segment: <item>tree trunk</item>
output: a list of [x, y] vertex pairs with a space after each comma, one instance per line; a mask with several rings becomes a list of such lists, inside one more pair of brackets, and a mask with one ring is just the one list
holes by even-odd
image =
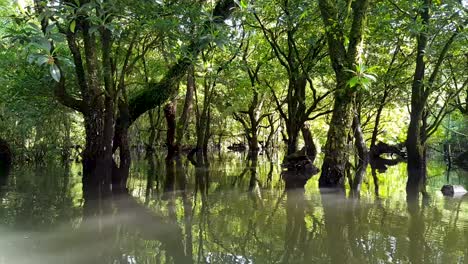
[[[353, 16], [351, 28], [348, 35], [344, 35], [345, 28], [343, 21], [338, 21], [339, 17], [338, 8], [333, 1], [325, 0], [319, 0], [319, 6], [323, 22], [325, 25], [329, 52], [332, 66], [335, 72], [336, 80], [336, 86], [335, 99], [332, 117], [325, 147], [325, 155], [321, 173], [319, 180], [319, 187], [344, 188], [345, 172], [348, 161], [347, 141], [352, 122], [352, 102], [355, 96], [355, 90], [348, 86], [347, 82], [352, 76], [348, 70], [355, 69], [359, 55], [359, 46], [361, 45], [369, 3], [369, 0], [357, 0], [352, 3]], [[347, 38], [348, 48], [344, 47]]]
[[[325, 155], [321, 173], [319, 180], [319, 186], [329, 188], [339, 187], [344, 188], [344, 183], [346, 172], [346, 165], [348, 162], [348, 154], [349, 150], [348, 141], [348, 136], [352, 121], [351, 113], [352, 113], [350, 98], [345, 96], [340, 96], [343, 98], [337, 97], [335, 100], [334, 108], [326, 143], [324, 151]], [[345, 91], [346, 83], [342, 81], [341, 87], [337, 90]]]
[[153, 110], [148, 111], [148, 115], [150, 127], [150, 134], [148, 138], [148, 142], [146, 146], [146, 153], [148, 157], [154, 153], [154, 142], [155, 144], [157, 138], [157, 134], [159, 135], [159, 130], [158, 133], [156, 132], [158, 123], [159, 123], [160, 113], [159, 108], [158, 110], [158, 117], [156, 123], [155, 123], [153, 115]]
[[[129, 175], [131, 160], [130, 144], [128, 136], [128, 130], [129, 126], [125, 125], [115, 130], [114, 138], [113, 153], [115, 153], [116, 149], [119, 148], [119, 162], [118, 166], [113, 159], [112, 175], [112, 179], [113, 189], [125, 190], [126, 186], [127, 179]], [[129, 120], [129, 116], [128, 109], [126, 104], [120, 101], [119, 108], [119, 113], [122, 123], [128, 124]]]
[[273, 115], [270, 115], [267, 117], [268, 119], [270, 131], [268, 135], [267, 139], [265, 143], [265, 148], [267, 151], [271, 148], [275, 147], [275, 144], [273, 143], [274, 137], [276, 133], [277, 129], [276, 131], [274, 124], [275, 123], [273, 119]]
[[249, 143], [249, 151], [253, 153], [257, 153], [259, 150], [258, 136], [259, 122], [261, 121], [260, 117], [263, 101], [262, 99], [260, 103], [258, 99], [258, 94], [256, 90], [254, 90], [254, 99], [251, 104], [248, 115], [250, 120], [250, 129], [251, 137]]
[[253, 152], [249, 154], [250, 167], [249, 165], [250, 169], [251, 176], [249, 182], [249, 192], [251, 192], [255, 191], [255, 190], [258, 185], [257, 172], [258, 158], [258, 154], [257, 152]]
[[12, 160], [12, 153], [9, 145], [4, 139], [3, 141], [0, 137], [0, 182], [3, 178], [1, 177], [5, 177], [8, 175], [10, 168]]
[[65, 166], [69, 163], [72, 152], [71, 131], [71, 121], [68, 115], [66, 114], [65, 114], [63, 122], [64, 128], [64, 133], [62, 145], [62, 162]]
[[190, 113], [192, 109], [193, 101], [193, 97], [196, 83], [195, 85], [194, 67], [190, 66], [187, 72], [187, 87], [184, 105], [183, 111], [177, 125], [176, 137], [175, 142], [175, 148], [176, 152], [180, 152], [180, 147], [182, 143], [183, 136], [188, 126], [190, 119]]
[[424, 157], [425, 147], [421, 141], [421, 126], [420, 122], [421, 118], [416, 116], [422, 115], [422, 111], [418, 111], [414, 107], [412, 110], [409, 128], [408, 128], [406, 145], [407, 149], [408, 163], [407, 161], [408, 179], [406, 189], [409, 198], [415, 198], [418, 196], [419, 192], [423, 192], [425, 188], [424, 185], [426, 174], [426, 170]]
[[308, 125], [304, 125], [302, 128], [302, 133], [306, 149], [306, 154], [307, 156], [311, 161], [313, 163], [315, 159], [317, 154], [317, 150], [311, 133]]
[[119, 189], [123, 190], [126, 188], [126, 184], [129, 174], [130, 167], [131, 163], [131, 157], [130, 144], [128, 136], [128, 129], [124, 129], [119, 136], [119, 143], [120, 141], [119, 150], [119, 167], [113, 166], [112, 179], [113, 189]]
[[256, 153], [259, 151], [257, 129], [252, 127], [252, 133], [251, 137], [249, 141], [249, 152]]
[[384, 95], [383, 96], [377, 110], [375, 119], [374, 126], [371, 139], [370, 148], [374, 147], [376, 143], [379, 130], [380, 121], [381, 115], [385, 106], [387, 97], [388, 97], [389, 92], [389, 88], [385, 87]]
[[288, 114], [286, 122], [286, 126], [288, 135], [288, 143], [287, 154], [289, 155], [297, 151], [297, 142], [299, 135], [299, 133], [308, 117], [306, 115], [305, 97], [306, 77], [305, 75], [299, 76], [298, 72], [292, 74], [294, 75], [290, 76], [289, 83], [287, 100], [288, 102]]
[[379, 191], [379, 180], [377, 176], [377, 169], [372, 167], [371, 169], [371, 173], [373, 178], [374, 186], [374, 193], [376, 198], [378, 199], [380, 198]]
[[291, 130], [288, 129], [287, 147], [287, 155], [289, 155], [295, 153], [297, 150], [298, 132]]
[[[102, 110], [96, 109], [92, 110], [90, 115], [86, 115], [84, 120], [85, 124], [86, 138], [86, 145], [83, 154], [82, 165], [83, 163], [83, 189], [87, 191], [83, 192], [98, 195], [107, 196], [110, 192], [113, 162], [112, 155], [112, 146], [113, 130], [109, 130], [109, 125], [111, 126], [112, 121], [112, 116], [103, 113]], [[110, 118], [111, 120], [105, 120]]]
[[209, 140], [211, 136], [211, 111], [210, 102], [208, 102], [208, 104], [206, 107], [208, 108], [205, 126], [204, 136], [203, 141], [203, 153], [206, 159], [206, 157], [207, 157]]
[[[421, 136], [423, 132], [422, 122], [426, 100], [424, 81], [425, 71], [425, 56], [428, 39], [426, 29], [418, 35], [417, 42], [417, 51], [416, 66], [412, 85], [410, 122], [407, 133], [407, 139], [406, 143], [408, 159], [407, 165], [408, 175], [408, 179], [406, 188], [407, 194], [409, 199], [417, 198], [420, 192], [424, 191], [424, 186], [426, 171], [424, 156], [425, 150], [424, 142]], [[430, 0], [424, 0], [424, 5], [422, 8], [421, 15], [424, 25], [428, 26], [430, 17], [429, 10]]]
[[357, 163], [355, 176], [353, 180], [353, 183], [351, 187], [353, 191], [359, 195], [361, 184], [366, 172], [367, 166], [369, 162], [369, 151], [368, 151], [358, 115], [355, 115], [353, 119], [353, 129], [354, 133], [355, 147], [358, 153], [357, 157], [358, 159]]
[[166, 159], [172, 159], [175, 155], [176, 150], [175, 145], [176, 120], [176, 102], [172, 101], [165, 106], [164, 110], [167, 126], [166, 142], [167, 148], [167, 154]]
[[196, 125], [195, 123], [196, 129], [196, 135], [197, 139], [196, 144], [196, 148], [197, 152], [202, 152], [203, 150], [204, 136], [205, 138], [206, 128], [205, 128], [207, 121], [207, 108], [205, 104], [205, 102], [202, 109], [200, 112], [200, 108], [198, 102], [197, 90], [195, 88], [196, 109]]

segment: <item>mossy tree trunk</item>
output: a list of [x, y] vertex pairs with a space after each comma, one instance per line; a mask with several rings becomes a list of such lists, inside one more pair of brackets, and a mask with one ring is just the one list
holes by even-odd
[[[339, 16], [337, 4], [329, 0], [319, 0], [319, 6], [323, 22], [325, 26], [329, 53], [332, 65], [335, 72], [336, 82], [335, 99], [330, 126], [327, 136], [327, 142], [324, 149], [325, 155], [319, 182], [320, 188], [327, 187], [335, 188], [338, 187], [344, 187], [346, 165], [349, 159], [348, 142], [348, 137], [351, 127], [353, 116], [352, 106], [355, 95], [355, 91], [348, 86], [347, 82], [352, 76], [348, 70], [355, 69], [358, 61], [359, 50], [363, 37], [369, 0], [358, 0], [353, 2], [351, 6], [353, 14], [349, 34], [345, 34], [345, 21], [339, 21]], [[345, 47], [346, 39], [348, 39], [348, 48]]]

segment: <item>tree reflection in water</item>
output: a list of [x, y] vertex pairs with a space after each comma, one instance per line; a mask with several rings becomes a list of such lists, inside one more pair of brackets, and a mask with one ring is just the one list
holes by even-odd
[[306, 228], [305, 217], [306, 203], [304, 195], [305, 190], [304, 189], [305, 183], [312, 176], [299, 172], [284, 171], [282, 177], [285, 182], [286, 203], [285, 207], [286, 213], [286, 218], [284, 246], [284, 254], [281, 260], [282, 263], [291, 263], [300, 260], [305, 261], [304, 255], [306, 251], [304, 247], [307, 243], [306, 239], [308, 232]]
[[[136, 215], [111, 226], [125, 225], [121, 238], [128, 238], [131, 233], [138, 234], [130, 238], [157, 242], [154, 247], [154, 256], [161, 263], [290, 263], [357, 263], [394, 262], [426, 263], [437, 262], [457, 263], [465, 259], [467, 240], [462, 238], [466, 235], [466, 215], [462, 212], [466, 205], [461, 201], [446, 200], [445, 205], [452, 214], [445, 230], [437, 228], [446, 218], [438, 205], [426, 200], [422, 205], [410, 202], [406, 204], [369, 203], [365, 198], [360, 200], [347, 198], [345, 193], [323, 190], [319, 193], [310, 193], [305, 187], [311, 176], [287, 171], [282, 174], [283, 191], [277, 192], [275, 188], [265, 189], [262, 185], [262, 176], [266, 183], [269, 169], [259, 168], [258, 156], [252, 155], [240, 169], [241, 173], [235, 173], [237, 190], [223, 189], [232, 184], [231, 180], [223, 179], [218, 163], [207, 164], [205, 160], [199, 159], [191, 174], [187, 168], [193, 166], [178, 160], [167, 162], [160, 207], [147, 209], [128, 194], [113, 201], [113, 208], [125, 215]], [[135, 256], [135, 260], [152, 259], [143, 255]], [[129, 256], [122, 252], [113, 252], [114, 256]], [[438, 238], [436, 243], [427, 238]]]
[[[133, 169], [130, 192], [113, 193], [105, 196], [94, 193], [81, 193], [80, 178], [74, 165], [64, 170], [41, 169], [14, 171], [3, 187], [0, 213], [2, 237], [0, 241], [0, 254], [13, 263], [254, 263], [465, 263], [468, 255], [468, 205], [467, 196], [460, 198], [445, 198], [437, 195], [439, 185], [447, 180], [444, 173], [439, 180], [429, 177], [429, 184], [435, 184], [432, 199], [417, 203], [407, 202], [404, 194], [405, 178], [398, 173], [405, 170], [404, 163], [388, 168], [387, 172], [379, 176], [380, 199], [375, 200], [373, 176], [363, 181], [360, 199], [348, 198], [345, 193], [319, 192], [316, 177], [285, 172], [281, 176], [279, 162], [265, 160], [266, 156], [250, 156], [250, 161], [243, 156], [225, 155], [218, 159], [210, 159], [209, 163], [201, 157], [194, 165], [183, 159], [166, 162], [160, 158], [148, 159]], [[467, 185], [459, 172], [452, 172], [450, 181]], [[429, 175], [439, 173], [438, 169], [430, 169]]]

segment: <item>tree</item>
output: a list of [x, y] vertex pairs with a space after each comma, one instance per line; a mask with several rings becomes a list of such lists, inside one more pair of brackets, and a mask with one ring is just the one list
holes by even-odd
[[[406, 145], [408, 154], [408, 173], [407, 192], [409, 196], [417, 196], [421, 192], [425, 193], [426, 176], [426, 142], [428, 138], [437, 128], [445, 109], [441, 111], [432, 124], [428, 124], [428, 114], [431, 110], [428, 106], [430, 96], [437, 91], [437, 82], [444, 62], [452, 45], [466, 25], [467, 21], [463, 21], [459, 24], [454, 22], [459, 16], [456, 10], [449, 10], [449, 15], [448, 21], [444, 21], [439, 29], [449, 30], [450, 34], [444, 35], [442, 39], [437, 37], [437, 35], [434, 31], [432, 20], [433, 12], [438, 5], [429, 0], [424, 0], [419, 2], [417, 17], [420, 19], [419, 30], [416, 35], [417, 45], [416, 65], [411, 88], [411, 109], [410, 122], [408, 128]], [[429, 47], [437, 52], [427, 53]], [[445, 15], [448, 13], [442, 12], [436, 15]]]
[[[254, 15], [257, 25], [251, 26], [260, 29], [271, 48], [274, 56], [286, 73], [287, 79], [287, 93], [285, 101], [287, 108], [287, 112], [285, 112], [278, 96], [272, 91], [278, 110], [286, 125], [287, 135], [287, 154], [291, 154], [297, 151], [299, 132], [309, 129], [304, 126], [305, 122], [329, 113], [328, 108], [321, 105], [331, 92], [318, 90], [314, 82], [314, 68], [326, 55], [323, 49], [325, 45], [325, 38], [321, 33], [314, 30], [317, 26], [317, 20], [314, 15], [313, 6], [306, 2], [285, 0], [273, 5], [262, 2], [255, 6]], [[307, 106], [306, 90], [308, 86], [311, 91], [311, 105]]]
[[[192, 61], [208, 43], [203, 36], [209, 35], [213, 27], [221, 23], [230, 16], [235, 6], [234, 1], [222, 0], [214, 7], [211, 19], [203, 23], [199, 38], [192, 40], [184, 49], [185, 53], [168, 70], [161, 80], [133, 93], [128, 94], [126, 81], [137, 63], [155, 46], [156, 40], [150, 41], [150, 44], [137, 45], [140, 39], [149, 40], [138, 33], [146, 32], [148, 24], [137, 22], [147, 19], [153, 15], [150, 11], [164, 15], [162, 8], [156, 4], [149, 3], [133, 9], [131, 3], [108, 1], [101, 2], [87, 1], [49, 3], [45, 1], [37, 0], [34, 7], [36, 16], [40, 21], [41, 42], [46, 53], [52, 77], [57, 81], [55, 92], [56, 97], [60, 103], [81, 113], [84, 118], [86, 137], [86, 144], [83, 156], [83, 185], [108, 192], [111, 181], [116, 189], [125, 187], [130, 164], [130, 152], [128, 134], [128, 128], [140, 116], [147, 111], [163, 103], [174, 93], [179, 82], [184, 75]], [[49, 39], [56, 30], [66, 36], [66, 43], [74, 64], [74, 73], [65, 72], [63, 64], [57, 55], [58, 49], [56, 42]], [[74, 77], [80, 92], [75, 97], [66, 88]], [[114, 162], [113, 155], [119, 149], [119, 162]], [[138, 47], [141, 53], [136, 57], [133, 52]], [[126, 13], [119, 13], [119, 10], [130, 10]], [[123, 48], [127, 49], [124, 54], [119, 53]]]
[[[244, 108], [233, 112], [234, 119], [241, 123], [241, 124], [244, 129], [249, 146], [249, 152], [259, 152], [259, 141], [258, 139], [260, 126], [263, 119], [270, 115], [270, 113], [264, 113], [265, 109], [264, 105], [267, 98], [265, 89], [262, 89], [259, 79], [260, 70], [265, 63], [268, 63], [268, 58], [254, 58], [256, 57], [263, 56], [261, 47], [262, 43], [249, 36], [246, 41], [242, 56], [241, 66], [248, 77], [248, 84], [244, 85], [248, 87], [247, 89], [250, 93], [250, 103]], [[238, 81], [238, 85], [243, 85], [242, 81]], [[243, 80], [245, 79], [245, 75], [241, 75]], [[261, 44], [252, 44], [254, 41]], [[260, 50], [260, 52], [255, 52], [255, 50]]]
[[[352, 87], [347, 83], [353, 78], [352, 70], [356, 71], [360, 55], [360, 49], [362, 45], [366, 19], [369, 4], [369, 0], [359, 0], [349, 3], [343, 14], [339, 12], [338, 5], [328, 0], [319, 0], [318, 2], [323, 22], [325, 27], [329, 53], [332, 66], [335, 72], [336, 81], [335, 100], [325, 148], [325, 155], [320, 177], [319, 182], [319, 187], [344, 187], [345, 169], [348, 161], [347, 140], [351, 126], [353, 117], [353, 102], [356, 92], [356, 86]], [[345, 34], [345, 27], [352, 12], [351, 26], [348, 34]], [[348, 44], [346, 48], [346, 41]]]

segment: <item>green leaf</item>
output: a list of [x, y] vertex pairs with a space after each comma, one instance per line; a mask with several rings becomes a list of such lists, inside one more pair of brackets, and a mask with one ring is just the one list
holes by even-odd
[[247, 9], [248, 4], [247, 0], [241, 0], [240, 2], [240, 6], [245, 9], [246, 7]]
[[55, 26], [55, 24], [53, 23], [51, 24], [50, 24], [46, 27], [45, 32], [48, 34], [52, 31]]
[[28, 63], [32, 64], [37, 58], [38, 56], [35, 54], [30, 54], [27, 58]]
[[68, 58], [61, 56], [56, 56], [56, 58], [62, 65], [64, 64], [68, 64], [66, 65], [72, 66], [74, 65], [72, 61]]
[[41, 32], [41, 29], [40, 28], [37, 24], [30, 22], [27, 24], [32, 27], [32, 28], [38, 32]]
[[376, 81], [376, 77], [372, 74], [364, 74], [363, 76], [364, 78], [369, 80], [370, 81], [374, 82]]
[[53, 41], [58, 42], [65, 42], [66, 40], [64, 35], [60, 33], [54, 33], [50, 35], [50, 37]]
[[366, 78], [362, 78], [360, 81], [362, 86], [364, 87], [362, 88], [368, 88], [371, 82], [370, 80]]
[[52, 77], [55, 81], [59, 82], [61, 77], [60, 71], [56, 64], [52, 64], [51, 66], [50, 64], [50, 73]]
[[51, 48], [51, 45], [49, 41], [45, 39], [41, 39], [39, 43], [38, 42], [39, 47], [40, 47], [46, 51], [46, 52], [50, 52]]
[[73, 20], [70, 24], [70, 30], [73, 34], [75, 32], [76, 22], [76, 20]]
[[38, 65], [41, 66], [49, 61], [49, 57], [44, 55], [42, 55], [38, 57], [37, 62]]
[[348, 85], [352, 88], [358, 84], [359, 82], [359, 78], [356, 76], [355, 76], [348, 81]]
[[300, 21], [304, 19], [308, 14], [308, 10], [305, 10], [299, 17], [299, 19]]

